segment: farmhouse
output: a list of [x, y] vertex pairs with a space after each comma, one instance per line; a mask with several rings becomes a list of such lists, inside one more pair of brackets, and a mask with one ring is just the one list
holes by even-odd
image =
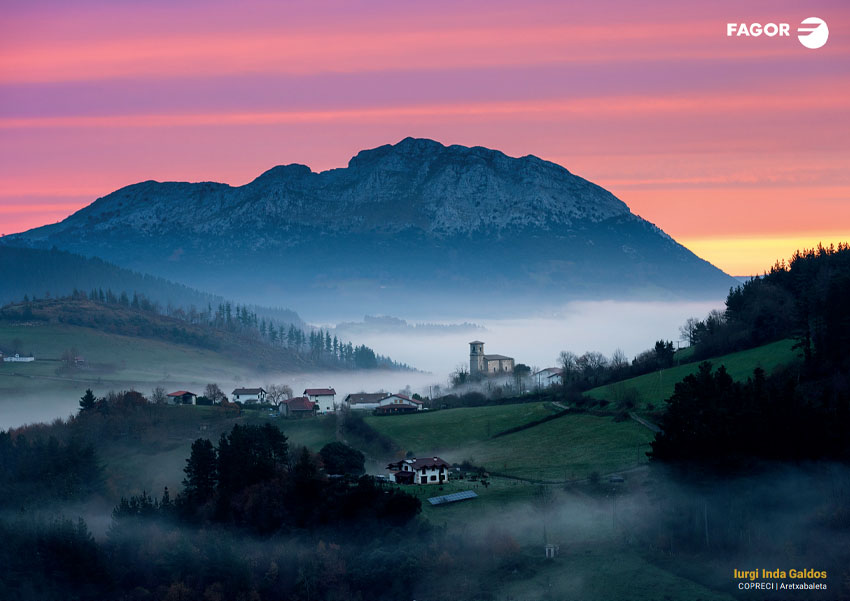
[[335, 401], [335, 397], [336, 391], [332, 388], [318, 388], [316, 389], [305, 389], [303, 394], [309, 398], [309, 400], [317, 404], [318, 412], [323, 414], [326, 413], [333, 413], [337, 408]]
[[312, 417], [316, 415], [317, 405], [304, 396], [283, 400], [278, 407], [280, 414], [286, 417], [299, 418], [308, 417]]
[[438, 457], [421, 459], [412, 458], [389, 464], [387, 468], [389, 472], [389, 480], [401, 484], [440, 484], [448, 481], [448, 472], [450, 464]]
[[193, 393], [188, 391], [181, 390], [179, 391], [173, 392], [166, 395], [168, 397], [171, 404], [185, 404], [195, 405], [197, 395]]
[[358, 393], [347, 395], [342, 403], [352, 410], [371, 410], [377, 413], [394, 413], [420, 411], [424, 408], [424, 404], [421, 400], [414, 399], [402, 394], [376, 393]]
[[343, 404], [352, 410], [374, 410], [379, 406], [379, 402], [388, 396], [387, 393], [380, 392], [378, 393], [357, 393], [347, 395], [343, 401]]
[[422, 410], [424, 405], [422, 401], [412, 399], [404, 395], [398, 394], [388, 395], [379, 401], [379, 405], [375, 410], [375, 414], [409, 413]]
[[534, 374], [535, 382], [538, 387], [548, 387], [560, 383], [563, 371], [561, 368], [554, 367], [550, 367], [540, 370]]
[[514, 369], [514, 359], [503, 355], [491, 354], [490, 355], [484, 354], [484, 342], [480, 341], [473, 341], [469, 343], [470, 347], [470, 367], [469, 371], [471, 376], [486, 375], [495, 375], [499, 374], [512, 373]]
[[264, 403], [266, 398], [266, 391], [261, 388], [238, 388], [233, 390], [232, 395], [232, 401], [234, 402], [238, 401], [244, 403]]

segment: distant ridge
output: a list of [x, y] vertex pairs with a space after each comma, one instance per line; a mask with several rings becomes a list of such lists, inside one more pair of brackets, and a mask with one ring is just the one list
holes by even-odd
[[351, 307], [353, 313], [398, 312], [397, 305], [433, 307], [435, 298], [450, 303], [468, 303], [470, 293], [484, 290], [503, 307], [586, 298], [722, 298], [737, 281], [687, 250], [654, 225], [631, 213], [628, 206], [609, 192], [555, 164], [532, 156], [512, 158], [498, 151], [480, 147], [446, 146], [432, 140], [407, 138], [398, 143], [359, 152], [346, 167], [317, 173], [302, 165], [276, 166], [242, 187], [216, 183], [143, 182], [122, 188], [100, 199], [61, 222], [3, 238], [5, 244], [60, 248], [100, 257], [128, 267], [171, 278], [221, 294], [228, 290], [266, 305], [284, 295], [296, 305], [308, 302], [315, 308]]
[[[3, 276], [0, 280], [0, 307], [11, 302], [19, 302], [26, 296], [30, 298], [60, 297], [69, 295], [75, 290], [88, 294], [93, 289], [110, 290], [117, 295], [124, 291], [130, 295], [137, 293], [162, 306], [187, 309], [194, 306], [200, 310], [226, 302], [224, 298], [197, 290], [162, 278], [125, 269], [95, 257], [88, 258], [65, 251], [13, 247], [0, 245], [0, 272]], [[256, 307], [257, 312], [266, 317], [301, 327], [305, 324], [293, 310]]]

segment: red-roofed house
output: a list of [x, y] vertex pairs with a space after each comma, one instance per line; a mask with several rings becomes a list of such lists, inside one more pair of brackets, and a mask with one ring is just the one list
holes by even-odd
[[391, 481], [402, 484], [440, 484], [448, 481], [448, 472], [450, 464], [438, 457], [420, 459], [412, 458], [399, 461], [388, 465], [389, 477]]
[[318, 413], [322, 414], [335, 412], [337, 408], [335, 401], [335, 390], [332, 388], [317, 388], [313, 389], [305, 389], [303, 394], [307, 396], [309, 400], [317, 404], [318, 408]]
[[167, 394], [166, 396], [169, 397], [171, 404], [187, 404], [196, 405], [196, 394], [186, 391], [181, 390]]
[[300, 418], [305, 417], [312, 417], [316, 415], [317, 406], [305, 396], [301, 396], [285, 400], [278, 404], [280, 414], [286, 417]]

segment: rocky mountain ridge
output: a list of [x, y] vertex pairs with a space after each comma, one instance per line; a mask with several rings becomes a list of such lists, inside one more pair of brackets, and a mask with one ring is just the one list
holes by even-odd
[[124, 187], [100, 199], [61, 222], [3, 238], [3, 244], [60, 248], [91, 255], [220, 293], [246, 292], [251, 302], [279, 304], [282, 293], [313, 302], [330, 292], [341, 293], [359, 314], [383, 311], [399, 314], [393, 304], [374, 305], [388, 290], [409, 293], [414, 285], [456, 297], [483, 285], [494, 295], [546, 297], [556, 301], [583, 298], [642, 297], [722, 297], [735, 280], [689, 252], [654, 225], [631, 213], [627, 205], [609, 192], [555, 164], [532, 156], [513, 158], [483, 147], [446, 146], [431, 140], [407, 138], [398, 143], [359, 152], [346, 167], [317, 173], [300, 164], [273, 167], [246, 185], [235, 187], [219, 183], [144, 182]]

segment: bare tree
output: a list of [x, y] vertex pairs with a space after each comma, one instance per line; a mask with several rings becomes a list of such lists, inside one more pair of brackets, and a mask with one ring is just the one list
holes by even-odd
[[217, 383], [210, 383], [205, 386], [204, 396], [211, 400], [213, 403], [217, 404], [227, 400], [227, 396], [225, 394], [221, 389]]
[[698, 329], [701, 324], [700, 320], [693, 317], [687, 319], [685, 323], [679, 329], [681, 340], [687, 341], [689, 345], [695, 345]]
[[629, 363], [628, 359], [623, 350], [617, 347], [613, 353], [610, 359], [610, 364], [611, 369], [618, 372], [628, 367]]
[[167, 404], [168, 399], [166, 395], [165, 389], [162, 387], [155, 387], [152, 392], [150, 399], [152, 403], [160, 405]]
[[267, 394], [266, 396], [269, 402], [275, 404], [279, 404], [281, 401], [292, 398], [293, 392], [290, 386], [285, 384], [281, 385], [273, 384], [268, 386]]
[[558, 360], [558, 362], [563, 371], [561, 379], [564, 384], [574, 381], [576, 377], [580, 372], [578, 364], [578, 357], [573, 353], [569, 351], [561, 351]]

